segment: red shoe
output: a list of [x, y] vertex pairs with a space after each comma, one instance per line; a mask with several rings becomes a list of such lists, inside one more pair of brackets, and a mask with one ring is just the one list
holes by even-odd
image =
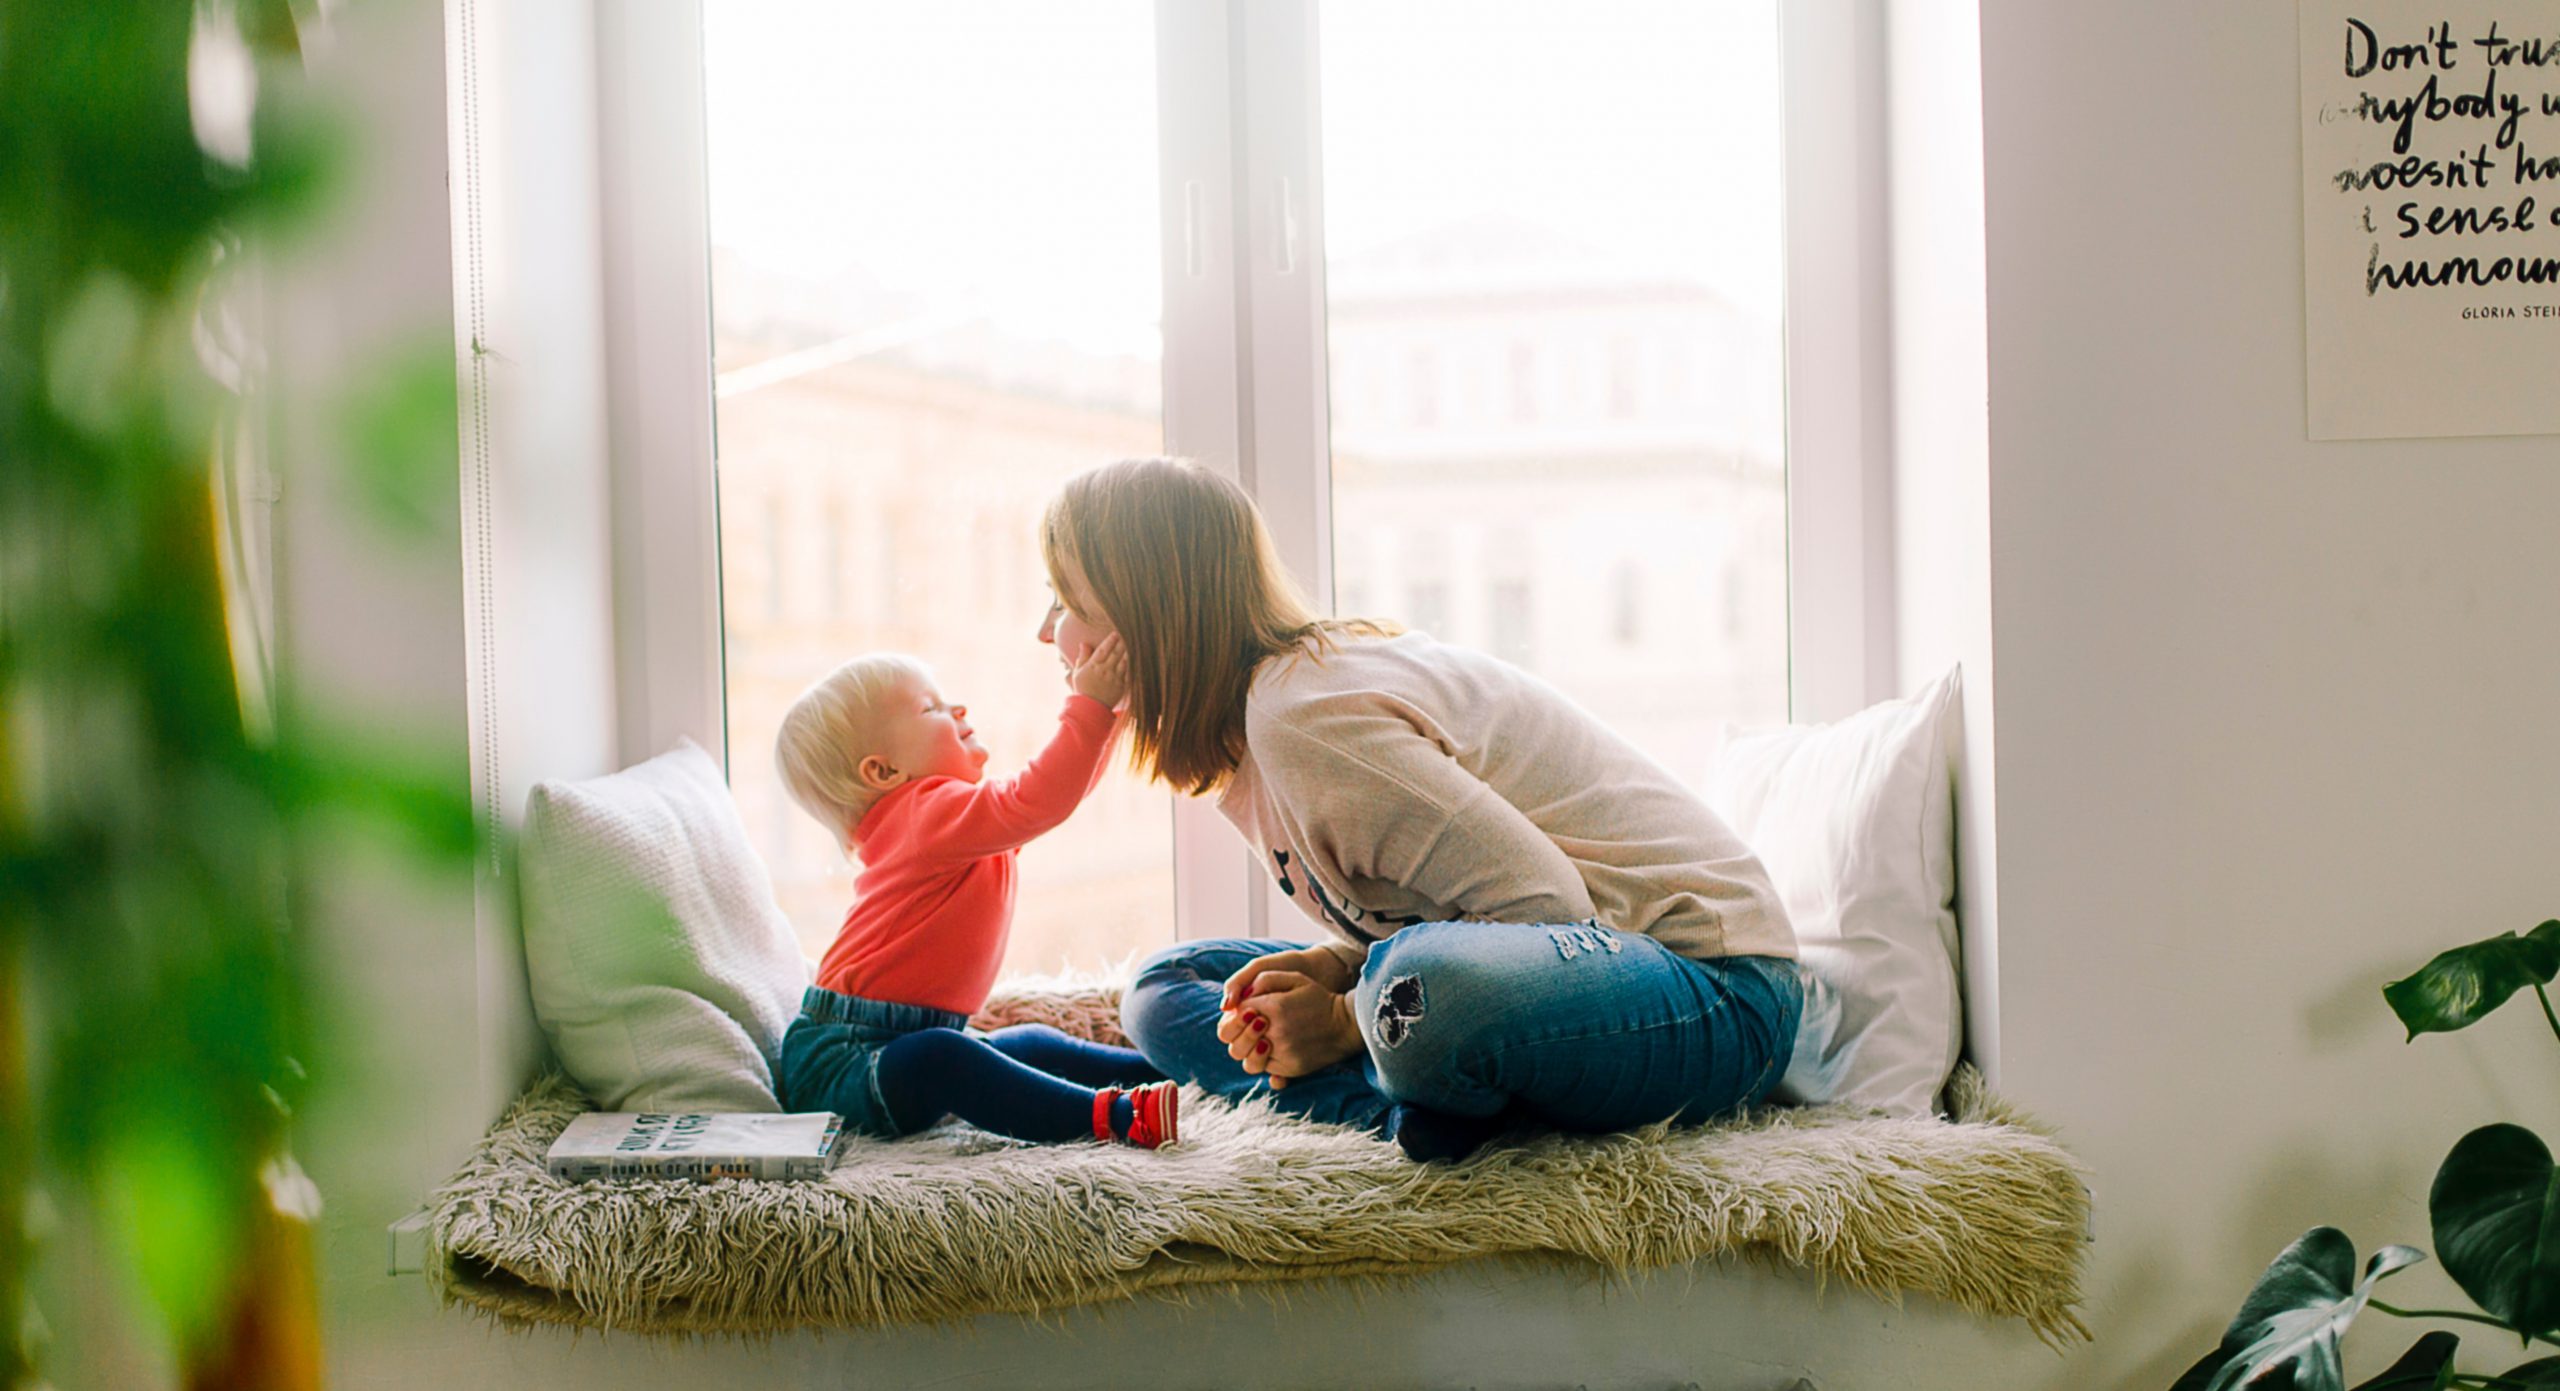
[[1110, 1116], [1113, 1102], [1123, 1094], [1120, 1088], [1104, 1087], [1096, 1091], [1093, 1115], [1094, 1132], [1097, 1140], [1123, 1142], [1139, 1148], [1156, 1149], [1178, 1143], [1179, 1090], [1176, 1082], [1162, 1081], [1127, 1090], [1134, 1114], [1127, 1137], [1116, 1135], [1111, 1128]]
[[1133, 1104], [1133, 1118], [1126, 1142], [1139, 1148], [1156, 1149], [1178, 1144], [1178, 1115], [1180, 1096], [1177, 1083], [1168, 1080], [1141, 1086], [1128, 1092]]

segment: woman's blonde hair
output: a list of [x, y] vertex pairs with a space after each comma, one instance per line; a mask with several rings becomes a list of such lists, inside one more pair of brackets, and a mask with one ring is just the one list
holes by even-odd
[[830, 831], [840, 847], [849, 845], [855, 828], [882, 793], [865, 785], [857, 772], [863, 757], [875, 751], [876, 712], [882, 701], [903, 678], [931, 685], [932, 673], [920, 660], [899, 653], [876, 653], [849, 660], [801, 693], [786, 713], [777, 732], [774, 759], [776, 770], [792, 799]]
[[1246, 696], [1257, 667], [1267, 658], [1291, 652], [1331, 650], [1335, 634], [1388, 635], [1394, 626], [1365, 620], [1330, 620], [1316, 615], [1283, 565], [1256, 506], [1237, 484], [1186, 459], [1129, 459], [1089, 469], [1070, 478], [1045, 511], [1039, 536], [1051, 583], [1063, 598], [1071, 593], [1061, 565], [1071, 557], [1088, 585], [1087, 599], [1122, 637], [1130, 667], [1128, 721], [1133, 766], [1189, 795], [1215, 792], [1244, 756]]

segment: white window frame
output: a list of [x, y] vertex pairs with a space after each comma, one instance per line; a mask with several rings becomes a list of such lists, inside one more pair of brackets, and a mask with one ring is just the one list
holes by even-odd
[[595, 7], [598, 61], [600, 233], [604, 281], [615, 596], [616, 687], [620, 759], [633, 765], [689, 737], [727, 768], [708, 224], [707, 149], [700, 0], [609, 1]]
[[[1320, 605], [1330, 605], [1333, 576], [1316, 0], [1157, 0], [1165, 334], [1163, 420], [1167, 450], [1229, 473], [1258, 500], [1285, 558]], [[633, 762], [688, 736], [719, 756], [725, 748], [700, 0], [597, 5], [602, 203], [614, 474], [617, 645], [623, 758]], [[1787, 472], [1790, 707], [1798, 719], [1833, 719], [1891, 693], [1893, 610], [1884, 292], [1885, 232], [1881, 0], [1769, 0], [1780, 4], [1785, 112]], [[1176, 931], [1184, 938], [1235, 934], [1240, 900], [1250, 936], [1295, 929], [1295, 916], [1205, 800], [1175, 799]]]
[[1786, 275], [1785, 322], [1790, 710], [1796, 721], [1835, 721], [1895, 694], [1897, 664], [1889, 322], [1889, 186], [1885, 78], [1885, 0], [1782, 0], [1781, 17]]

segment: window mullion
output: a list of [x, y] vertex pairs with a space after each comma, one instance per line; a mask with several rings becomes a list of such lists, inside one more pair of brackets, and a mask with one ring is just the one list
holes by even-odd
[[1781, 10], [1787, 289], [1785, 327], [1790, 701], [1793, 719], [1834, 721], [1895, 693], [1888, 338], [1884, 307], [1888, 195], [1882, 86], [1882, 11], [1878, 0], [1790, 0]]
[[664, 5], [600, 7], [596, 13], [604, 327], [612, 474], [619, 748], [623, 763], [636, 763], [690, 737], [726, 765], [716, 481], [713, 470], [712, 367], [702, 22], [699, 0], [672, 0]]
[[[1319, 611], [1331, 611], [1333, 595], [1331, 499], [1315, 0], [1235, 0], [1230, 9], [1238, 157], [1238, 292], [1244, 375], [1242, 424], [1247, 484], [1269, 524], [1280, 554]], [[1253, 915], [1256, 935], [1301, 935], [1302, 916], [1267, 879]]]
[[1236, 5], [1243, 186], [1239, 198], [1246, 347], [1249, 482], [1288, 564], [1320, 608], [1331, 609], [1333, 576], [1317, 57], [1315, 0], [1254, 0]]
[[[1235, 202], [1236, 177], [1229, 16], [1226, 6], [1187, 0], [1158, 0], [1157, 13], [1163, 274], [1162, 349], [1163, 419], [1166, 450], [1245, 481]], [[1176, 931], [1183, 939], [1263, 934], [1253, 886], [1264, 877], [1209, 800], [1176, 797], [1173, 814]]]

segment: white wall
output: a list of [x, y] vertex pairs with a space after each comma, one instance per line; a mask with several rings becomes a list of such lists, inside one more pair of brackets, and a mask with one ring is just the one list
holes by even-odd
[[[2001, 1045], [2006, 1090], [2053, 1122], [2097, 1174], [2096, 1348], [2036, 1385], [2162, 1385], [2210, 1343], [2265, 1260], [2309, 1225], [2340, 1224], [2361, 1245], [2427, 1238], [2423, 1196], [2442, 1153], [2469, 1127], [2505, 1118], [2560, 1137], [2553, 1040], [2528, 1004], [2467, 1034], [2404, 1043], [2377, 990], [2446, 946], [2560, 914], [2560, 581], [2550, 541], [2560, 510], [2560, 439], [2306, 443], [2294, 6], [2200, 0], [1982, 0], [1980, 66], [1986, 135], [1990, 573], [1997, 679]], [[2350, 1346], [2368, 1376], [2418, 1332], [2371, 1315]], [[2393, 1282], [2406, 1308], [2460, 1303], [2432, 1265]], [[2485, 1331], [2467, 1341], [2491, 1370], [2521, 1359]]]

